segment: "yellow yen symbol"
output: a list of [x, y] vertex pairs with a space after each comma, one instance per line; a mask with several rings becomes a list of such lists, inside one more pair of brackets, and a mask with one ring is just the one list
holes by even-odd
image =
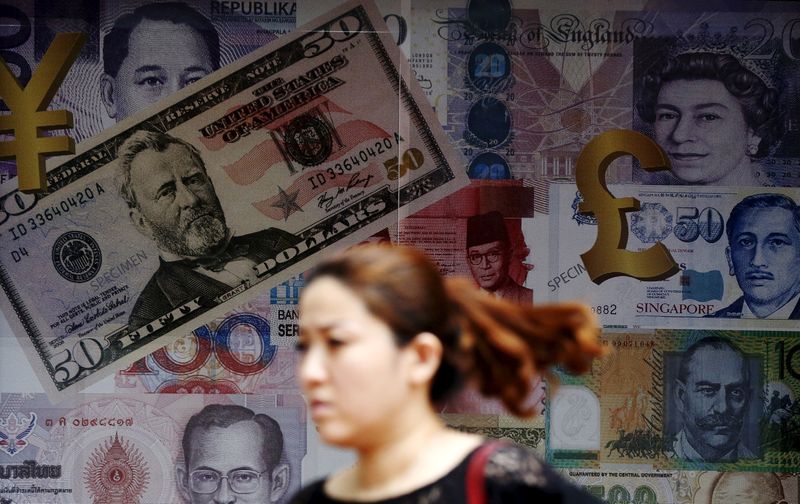
[[15, 139], [0, 143], [0, 159], [16, 158], [17, 175], [20, 192], [39, 192], [47, 190], [44, 155], [73, 154], [76, 148], [72, 138], [65, 136], [39, 137], [39, 130], [70, 128], [74, 125], [71, 112], [65, 110], [47, 111], [46, 109], [86, 41], [86, 35], [82, 33], [63, 33], [57, 34], [27, 85], [23, 88], [4, 60], [0, 57], [0, 96], [11, 111], [10, 115], [0, 116], [0, 133], [13, 133]]

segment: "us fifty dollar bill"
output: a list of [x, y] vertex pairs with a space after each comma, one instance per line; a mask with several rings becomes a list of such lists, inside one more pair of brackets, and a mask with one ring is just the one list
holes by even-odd
[[49, 194], [28, 195], [13, 191], [0, 197], [1, 242], [0, 279], [5, 293], [2, 308], [48, 393], [76, 390], [199, 327], [312, 266], [322, 251], [353, 244], [398, 220], [398, 214], [414, 212], [467, 184], [460, 157], [452, 150], [433, 113], [373, 4], [351, 2], [186, 88], [167, 100], [122, 122], [81, 146], [77, 155], [47, 171]]

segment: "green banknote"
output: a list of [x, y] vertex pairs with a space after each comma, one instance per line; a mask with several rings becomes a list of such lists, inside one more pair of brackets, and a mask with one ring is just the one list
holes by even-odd
[[548, 432], [548, 460], [558, 466], [568, 468], [598, 468], [603, 464], [637, 464], [637, 468], [672, 469], [734, 471], [796, 471], [800, 463], [800, 422], [797, 397], [800, 386], [800, 345], [796, 333], [677, 330], [657, 330], [646, 332], [606, 333], [602, 338], [611, 351], [607, 357], [596, 362], [590, 373], [579, 377], [563, 375], [561, 384], [551, 391], [547, 410]]

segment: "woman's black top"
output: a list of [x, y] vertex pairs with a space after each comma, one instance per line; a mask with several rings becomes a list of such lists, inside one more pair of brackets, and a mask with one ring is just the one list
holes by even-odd
[[[602, 502], [568, 481], [544, 463], [532, 452], [522, 446], [511, 444], [502, 444], [492, 452], [484, 467], [484, 474], [487, 504], [602, 504]], [[466, 481], [470, 460], [478, 453], [478, 448], [470, 453], [460, 464], [438, 480], [403, 495], [374, 501], [346, 501], [328, 497], [324, 491], [324, 480], [319, 480], [302, 489], [292, 500], [290, 504], [349, 504], [357, 502], [361, 504], [449, 504], [466, 503]]]

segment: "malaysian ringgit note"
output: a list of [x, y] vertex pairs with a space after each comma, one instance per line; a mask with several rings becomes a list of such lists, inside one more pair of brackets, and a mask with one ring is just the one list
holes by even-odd
[[[213, 476], [214, 472], [227, 472], [229, 467], [238, 467], [245, 481], [251, 473], [246, 491], [265, 502], [285, 502], [302, 485], [301, 463], [307, 452], [305, 401], [298, 395], [249, 396], [235, 395], [192, 395], [174, 396], [131, 394], [122, 395], [84, 394], [78, 400], [52, 405], [45, 394], [10, 394], [0, 394], [0, 484], [0, 501], [66, 503], [111, 502], [166, 504], [191, 501], [192, 493], [202, 493], [204, 482], [188, 474], [186, 467], [203, 468]], [[269, 469], [270, 475], [256, 476], [257, 471]], [[184, 446], [194, 447], [189, 454], [184, 452]]]
[[754, 188], [614, 185], [608, 189], [617, 198], [633, 197], [639, 200], [640, 210], [625, 213], [622, 231], [627, 238], [620, 248], [599, 251], [607, 255], [602, 265], [606, 271], [615, 271], [616, 250], [643, 251], [662, 243], [676, 263], [675, 272], [661, 279], [641, 280], [628, 276], [613, 276], [597, 283], [592, 281], [582, 256], [594, 246], [598, 227], [595, 215], [579, 213], [579, 204], [584, 199], [573, 184], [551, 185], [550, 202], [549, 278], [546, 291], [552, 301], [579, 299], [590, 305], [605, 326], [619, 327], [796, 330], [800, 311], [800, 234], [797, 225], [799, 190], [792, 188]]
[[734, 471], [792, 472], [800, 466], [800, 452], [798, 415], [800, 383], [795, 356], [800, 349], [796, 333], [756, 331], [655, 330], [632, 332], [604, 332], [603, 343], [614, 350], [607, 357], [594, 363], [591, 373], [580, 376], [561, 374], [561, 384], [548, 399], [548, 460], [559, 467], [600, 469], [612, 464], [621, 472], [627, 464], [631, 471], [641, 471], [649, 468]]
[[348, 3], [290, 35], [187, 87], [163, 103], [130, 118], [80, 146], [78, 155], [48, 171], [50, 194], [33, 196], [9, 191], [0, 198], [2, 230], [0, 277], [6, 296], [1, 305], [48, 392], [78, 389], [171, 341], [161, 337], [184, 335], [312, 266], [320, 251], [356, 243], [406, 214], [414, 212], [462, 187], [467, 181], [460, 157], [454, 152], [373, 4]]

